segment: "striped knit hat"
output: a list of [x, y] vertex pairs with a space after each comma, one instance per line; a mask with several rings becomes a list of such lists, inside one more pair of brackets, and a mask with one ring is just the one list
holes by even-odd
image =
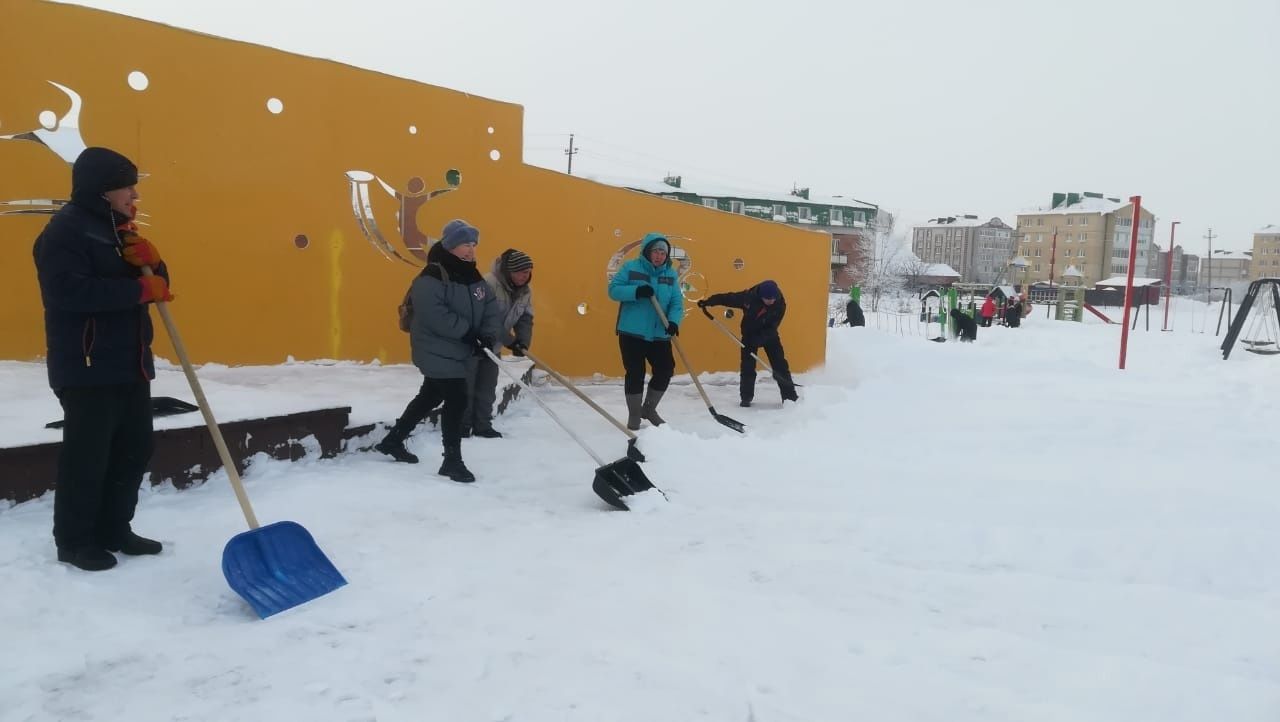
[[504, 270], [508, 273], [514, 273], [526, 270], [531, 270], [533, 267], [533, 261], [527, 254], [515, 249], [508, 249], [502, 253], [502, 263]]

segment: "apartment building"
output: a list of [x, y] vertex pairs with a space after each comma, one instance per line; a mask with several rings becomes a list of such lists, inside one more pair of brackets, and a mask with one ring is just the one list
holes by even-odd
[[[1062, 273], [1073, 264], [1083, 276], [1076, 283], [1089, 287], [1099, 281], [1128, 272], [1133, 215], [1133, 205], [1119, 198], [1105, 197], [1099, 193], [1053, 193], [1050, 206], [1025, 211], [1017, 216], [1015, 255], [1026, 259], [1029, 282], [1063, 283]], [[1156, 216], [1144, 206], [1139, 216], [1137, 265], [1134, 273], [1140, 276], [1156, 276], [1159, 257], [1153, 241]]]
[[965, 214], [935, 218], [912, 228], [912, 252], [925, 263], [946, 264], [959, 273], [962, 281], [968, 283], [998, 283], [1013, 253], [1013, 229], [996, 216], [983, 222], [978, 216]]
[[1280, 277], [1280, 226], [1274, 225], [1267, 225], [1254, 233], [1250, 279], [1273, 277]]

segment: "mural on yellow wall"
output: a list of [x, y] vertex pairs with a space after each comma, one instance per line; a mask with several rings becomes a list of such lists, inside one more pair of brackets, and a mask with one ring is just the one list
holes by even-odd
[[[0, 273], [9, 301], [0, 305], [0, 358], [34, 360], [44, 353], [42, 310], [29, 253], [33, 239], [70, 194], [69, 164], [87, 144], [111, 147], [131, 157], [142, 169], [140, 219], [169, 262], [175, 295], [174, 312], [195, 361], [270, 365], [290, 358], [408, 362], [407, 337], [396, 328], [395, 309], [444, 223], [462, 217], [482, 230], [478, 256], [483, 269], [507, 247], [520, 248], [535, 258], [535, 351], [569, 375], [622, 374], [613, 329], [617, 306], [607, 298], [607, 280], [650, 230], [668, 233], [689, 303], [715, 291], [737, 290], [772, 277], [787, 293], [789, 312], [783, 331], [792, 364], [798, 371], [822, 362], [830, 236], [620, 189], [524, 164], [521, 107], [322, 60], [181, 30], [91, 9], [27, 0], [6, 3], [6, 41], [0, 47], [0, 246], [8, 251]], [[737, 369], [737, 349], [692, 313], [680, 338], [699, 371]], [[122, 38], [130, 53], [98, 54], [101, 37]], [[156, 353], [172, 357], [162, 339]]]

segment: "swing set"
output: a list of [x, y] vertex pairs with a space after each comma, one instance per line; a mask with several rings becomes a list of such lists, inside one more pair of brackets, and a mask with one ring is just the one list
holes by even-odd
[[1261, 278], [1251, 283], [1239, 309], [1231, 323], [1221, 347], [1224, 361], [1228, 358], [1237, 339], [1245, 346], [1245, 350], [1260, 355], [1280, 355], [1280, 278]]

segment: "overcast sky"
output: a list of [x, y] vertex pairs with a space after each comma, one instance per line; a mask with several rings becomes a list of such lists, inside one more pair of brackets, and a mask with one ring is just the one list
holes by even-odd
[[244, 0], [192, 3], [169, 0], [95, 0], [81, 4], [351, 64], [524, 105], [527, 162], [563, 170], [569, 131], [579, 136], [573, 172], [660, 178], [668, 171], [695, 180], [777, 190], [806, 186], [823, 195], [850, 195], [894, 211], [903, 227], [937, 215], [969, 213], [1012, 220], [1016, 211], [1047, 203], [1053, 191], [1095, 191], [1125, 198], [1137, 194], [1158, 217], [1157, 242], [1166, 245], [1170, 220], [1181, 220], [1177, 241], [1203, 255], [1206, 230], [1214, 227], [1216, 248], [1249, 249], [1253, 231], [1280, 218], [1280, 0], [1057, 0], [714, 1], [710, 0], [363, 0], [354, 4]]

